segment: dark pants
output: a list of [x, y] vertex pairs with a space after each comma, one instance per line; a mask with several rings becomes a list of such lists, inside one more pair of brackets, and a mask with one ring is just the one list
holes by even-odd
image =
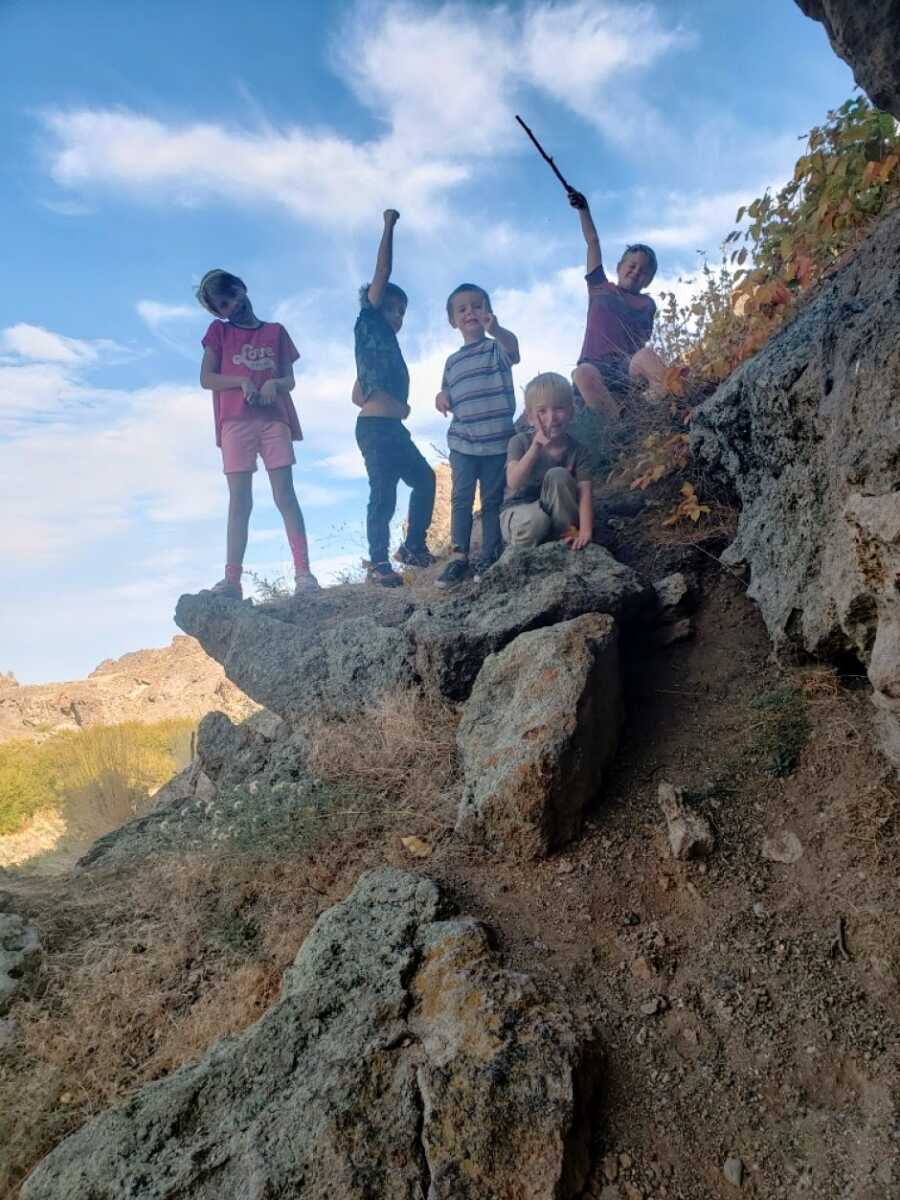
[[451, 540], [453, 550], [468, 556], [473, 520], [473, 512], [476, 484], [480, 484], [482, 530], [482, 558], [490, 562], [498, 557], [502, 549], [499, 513], [504, 491], [506, 468], [506, 455], [470, 455], [451, 450], [449, 458], [452, 476], [451, 509]]
[[435, 477], [432, 469], [413, 443], [409, 432], [399, 419], [380, 417], [359, 417], [356, 426], [356, 439], [363, 456], [370, 484], [370, 494], [367, 512], [367, 533], [370, 559], [374, 564], [388, 560], [391, 521], [396, 508], [397, 484], [401, 480], [411, 488], [406, 542], [413, 549], [425, 548], [426, 535], [432, 516], [435, 494]]

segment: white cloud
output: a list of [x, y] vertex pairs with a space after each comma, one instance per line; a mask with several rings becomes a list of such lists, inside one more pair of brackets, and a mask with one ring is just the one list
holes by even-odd
[[17, 355], [21, 358], [37, 362], [51, 362], [83, 365], [95, 362], [102, 348], [115, 346], [113, 342], [91, 342], [64, 336], [35, 325], [20, 323], [0, 330], [0, 350]]
[[196, 307], [185, 305], [169, 304], [143, 299], [138, 301], [135, 306], [137, 313], [143, 321], [153, 332], [157, 332], [161, 327], [174, 323], [186, 321], [196, 321], [204, 316]]
[[[335, 40], [335, 66], [366, 107], [384, 124], [383, 134], [360, 142], [327, 130], [262, 123], [242, 128], [207, 122], [165, 122], [136, 112], [82, 109], [50, 112], [43, 117], [54, 143], [50, 150], [50, 175], [61, 187], [122, 189], [137, 199], [194, 206], [224, 199], [246, 207], [275, 206], [306, 222], [347, 229], [369, 220], [372, 211], [390, 205], [399, 207], [411, 229], [434, 229], [445, 219], [445, 195], [468, 179], [477, 160], [527, 152], [527, 146], [513, 119], [514, 105], [530, 88], [570, 108], [626, 147], [634, 140], [635, 121], [646, 130], [661, 123], [635, 85], [641, 72], [689, 39], [681, 30], [668, 29], [652, 4], [566, 2], [532, 4], [520, 16], [505, 8], [446, 3], [438, 8], [412, 4], [358, 4]], [[439, 47], [439, 53], [422, 54], [422, 46]]]
[[[208, 396], [195, 387], [172, 384], [127, 391], [83, 387], [76, 372], [50, 363], [0, 367], [0, 417], [15, 403], [27, 405], [27, 421], [18, 410], [0, 425], [0, 503], [5, 519], [0, 528], [0, 555], [31, 561], [60, 561], [79, 555], [86, 547], [103, 543], [146, 522], [152, 525], [182, 525], [218, 516], [224, 512], [225, 494]], [[330, 506], [338, 500], [341, 492], [320, 481], [302, 482], [302, 503], [309, 507]], [[271, 504], [262, 487], [256, 487], [260, 507]], [[69, 403], [74, 396], [83, 402], [76, 409]]]
[[47, 114], [46, 123], [57, 142], [51, 161], [51, 176], [63, 187], [97, 186], [124, 189], [136, 199], [152, 199], [189, 207], [224, 200], [255, 209], [262, 203], [279, 207], [297, 218], [324, 225], [347, 226], [370, 220], [372, 210], [394, 202], [407, 212], [412, 225], [427, 229], [439, 218], [439, 195], [468, 176], [465, 168], [437, 158], [420, 159], [393, 138], [359, 145], [336, 134], [308, 132], [298, 127], [253, 131], [206, 123], [168, 124], [136, 113], [80, 110]]
[[[384, 117], [396, 141], [416, 156], [440, 154], [467, 158], [492, 153], [516, 136], [511, 107], [511, 88], [519, 69], [518, 58], [520, 51], [518, 23], [504, 8], [469, 9], [457, 4], [428, 9], [412, 4], [393, 4], [385, 7], [368, 4], [357, 8], [338, 44], [337, 61], [362, 102]], [[436, 53], [423, 53], [423, 47], [439, 48]]]
[[645, 137], [661, 134], [663, 122], [636, 87], [634, 78], [668, 52], [682, 48], [694, 40], [682, 30], [665, 28], [656, 9], [652, 4], [632, 3], [627, 5], [576, 0], [571, 4], [535, 6], [528, 10], [523, 37], [524, 61], [528, 80], [602, 130], [612, 141], [628, 144], [640, 133]]

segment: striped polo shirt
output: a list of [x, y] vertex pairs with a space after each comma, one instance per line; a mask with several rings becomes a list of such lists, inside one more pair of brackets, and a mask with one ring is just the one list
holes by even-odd
[[513, 420], [516, 404], [510, 359], [498, 342], [485, 336], [477, 342], [465, 344], [446, 360], [441, 388], [450, 394], [453, 415], [447, 438], [449, 448], [464, 454], [482, 456], [506, 454], [508, 442], [514, 433]]

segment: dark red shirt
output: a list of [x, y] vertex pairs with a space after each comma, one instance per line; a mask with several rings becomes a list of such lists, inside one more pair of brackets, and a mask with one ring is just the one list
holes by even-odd
[[601, 264], [586, 276], [589, 300], [585, 337], [579, 361], [602, 358], [609, 355], [632, 355], [646, 344], [651, 335], [656, 309], [654, 300], [646, 294], [629, 292], [608, 280]]

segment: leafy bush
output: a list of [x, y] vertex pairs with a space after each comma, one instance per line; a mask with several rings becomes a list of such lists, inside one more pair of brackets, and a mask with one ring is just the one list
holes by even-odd
[[717, 271], [703, 263], [700, 289], [687, 304], [679, 305], [673, 293], [663, 293], [655, 342], [671, 362], [685, 366], [700, 379], [721, 381], [742, 361], [759, 350], [790, 317], [797, 302], [822, 275], [867, 234], [877, 219], [900, 202], [900, 127], [892, 115], [873, 108], [865, 97], [856, 97], [829, 113], [824, 124], [809, 131], [805, 153], [798, 159], [792, 179], [774, 195], [768, 192], [737, 209], [736, 222], [746, 225], [729, 233], [724, 243], [726, 257]]
[[129, 818], [149, 801], [150, 793], [189, 762], [191, 737], [196, 723], [188, 719], [174, 719], [152, 724], [132, 722], [59, 733], [40, 743], [19, 740], [0, 745], [0, 835], [17, 831], [39, 808], [62, 810], [70, 831], [81, 837], [95, 837]]

